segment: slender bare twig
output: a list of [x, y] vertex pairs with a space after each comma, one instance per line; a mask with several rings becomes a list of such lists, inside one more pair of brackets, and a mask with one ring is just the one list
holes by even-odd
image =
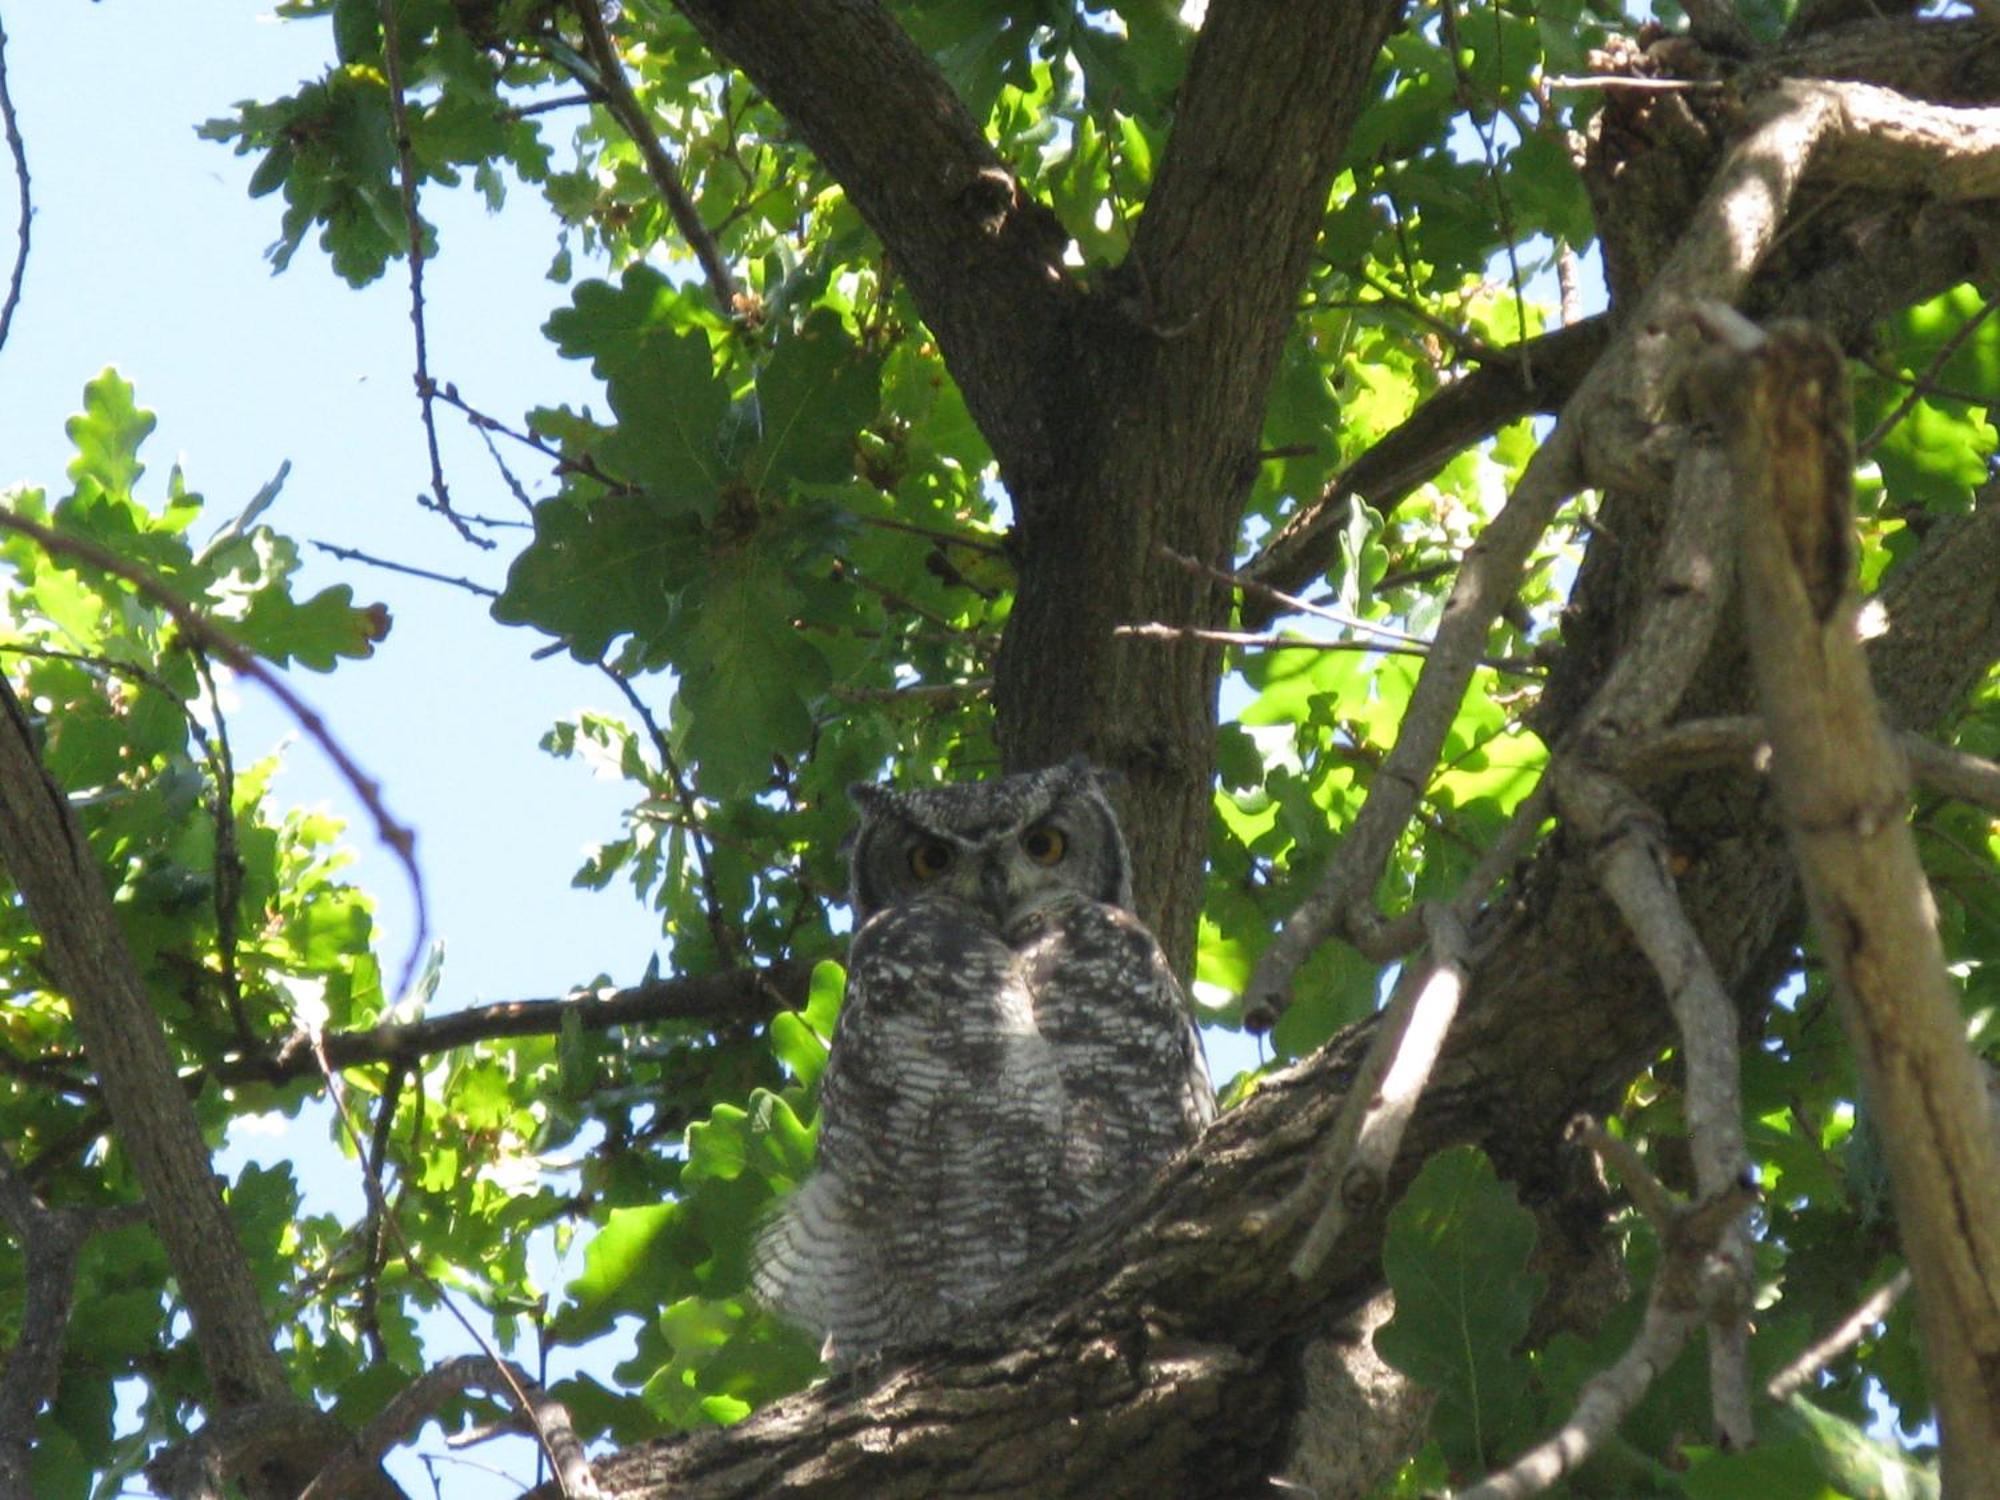
[[1974, 314], [1965, 320], [1939, 348], [1924, 372], [1916, 378], [1910, 391], [1857, 445], [1857, 453], [1865, 458], [1933, 389], [1931, 382], [1953, 355], [2000, 306], [2000, 298], [1989, 298]]
[[30, 251], [32, 210], [30, 178], [25, 149], [8, 83], [6, 57], [7, 40], [4, 28], [0, 26], [0, 121], [12, 159], [17, 183], [17, 246], [4, 303], [0, 303], [0, 348], [4, 346], [21, 299], [26, 267]]
[[993, 686], [993, 679], [982, 677], [949, 682], [883, 688], [836, 685], [829, 689], [829, 696], [844, 702], [860, 704], [952, 703], [990, 693]]
[[1243, 592], [1262, 598], [1288, 612], [1305, 614], [1353, 630], [1371, 634], [1385, 640], [1426, 649], [1429, 645], [1421, 637], [1385, 626], [1309, 601], [1248, 576], [1209, 564], [1181, 553], [1161, 543], [1156, 550], [1165, 558], [1184, 570], [1226, 584]]
[[[1166, 641], [1195, 640], [1250, 649], [1340, 651], [1425, 657], [1431, 648], [1423, 644], [1405, 644], [1393, 641], [1332, 639], [1296, 635], [1288, 632], [1260, 633], [1150, 622], [1115, 626], [1112, 631], [1115, 636]], [[1537, 680], [1545, 675], [1542, 669], [1520, 660], [1479, 656], [1476, 663], [1497, 672]]]
[[404, 870], [411, 892], [416, 933], [403, 968], [402, 985], [408, 985], [428, 941], [428, 909], [424, 884], [416, 862], [413, 831], [393, 817], [380, 795], [380, 784], [367, 774], [333, 735], [322, 717], [295, 692], [282, 676], [204, 614], [151, 575], [88, 539], [61, 532], [11, 512], [0, 511], [0, 529], [27, 536], [51, 555], [81, 561], [125, 581], [167, 613], [192, 643], [210, 652], [269, 692], [321, 749], [373, 819], [379, 841], [389, 848]]
[[411, 312], [415, 349], [415, 381], [431, 473], [432, 494], [421, 502], [445, 517], [464, 540], [486, 549], [495, 545], [491, 539], [477, 535], [453, 507], [443, 468], [434, 410], [436, 387], [429, 370], [427, 324], [423, 283], [425, 259], [413, 143], [409, 130], [396, 12], [398, 0], [379, 0], [385, 78], [398, 162], [398, 183], [407, 230]]
[[1722, 89], [1725, 85], [1719, 81], [1641, 78], [1613, 75], [1558, 75], [1545, 79], [1547, 86], [1552, 89], [1570, 90], [1646, 92], [1710, 92]]
[[893, 530], [926, 538], [947, 546], [957, 547], [992, 556], [1006, 556], [1006, 548], [999, 540], [983, 538], [886, 517], [858, 515], [854, 518], [864, 525], [879, 529]]
[[738, 290], [724, 257], [684, 186], [679, 168], [667, 151], [624, 72], [623, 63], [607, 31], [597, 0], [576, 0], [573, 8], [582, 26], [586, 47], [606, 107], [637, 147], [648, 174], [703, 271], [712, 299], [727, 318], [737, 316]]
[[1838, 1325], [1770, 1378], [1765, 1387], [1766, 1394], [1772, 1400], [1783, 1401], [1812, 1381], [1830, 1364], [1855, 1345], [1876, 1325], [1883, 1320], [1912, 1285], [1912, 1272], [1905, 1266], [1867, 1297]]
[[485, 599], [498, 599], [499, 591], [465, 577], [448, 575], [413, 565], [379, 557], [359, 550], [316, 539], [309, 539], [309, 545], [333, 557], [453, 587]]

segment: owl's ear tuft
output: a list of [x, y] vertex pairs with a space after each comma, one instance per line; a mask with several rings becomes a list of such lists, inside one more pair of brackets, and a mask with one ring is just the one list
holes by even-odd
[[896, 796], [894, 789], [883, 784], [867, 782], [854, 782], [847, 787], [848, 799], [864, 813], [880, 813], [893, 806]]

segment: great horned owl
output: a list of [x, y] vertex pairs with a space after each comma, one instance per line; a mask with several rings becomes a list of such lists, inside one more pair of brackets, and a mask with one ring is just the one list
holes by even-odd
[[1081, 761], [992, 781], [903, 791], [863, 784], [851, 792], [863, 815], [850, 860], [855, 925], [845, 998], [822, 1079], [817, 1167], [766, 1227], [757, 1246], [753, 1283], [768, 1306], [826, 1338], [839, 1362], [935, 1340], [994, 1302], [1069, 1232], [1188, 1142], [1215, 1113], [1211, 1082], [1183, 994], [1155, 938], [1133, 913], [1128, 849], [1095, 772]]

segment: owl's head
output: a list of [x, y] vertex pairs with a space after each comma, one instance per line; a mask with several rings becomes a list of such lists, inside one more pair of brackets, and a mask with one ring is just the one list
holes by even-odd
[[850, 883], [857, 928], [880, 910], [923, 896], [949, 895], [987, 911], [1001, 928], [1036, 907], [1074, 893], [1130, 911], [1132, 905], [1130, 856], [1097, 772], [1079, 756], [1052, 768], [990, 780], [906, 790], [864, 783], [849, 790], [863, 817], [851, 850]]

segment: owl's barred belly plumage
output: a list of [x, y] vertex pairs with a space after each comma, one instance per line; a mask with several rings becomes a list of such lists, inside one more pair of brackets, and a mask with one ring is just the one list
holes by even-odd
[[1181, 990], [1151, 933], [1128, 911], [1073, 886], [1054, 884], [1002, 913], [952, 890], [915, 889], [868, 916], [851, 945], [847, 993], [822, 1081], [819, 1153], [815, 1170], [770, 1221], [759, 1241], [753, 1278], [760, 1297], [789, 1319], [826, 1337], [841, 1361], [933, 1341], [999, 1302], [1071, 1232], [1188, 1143], [1214, 1114], [1213, 1091]]

